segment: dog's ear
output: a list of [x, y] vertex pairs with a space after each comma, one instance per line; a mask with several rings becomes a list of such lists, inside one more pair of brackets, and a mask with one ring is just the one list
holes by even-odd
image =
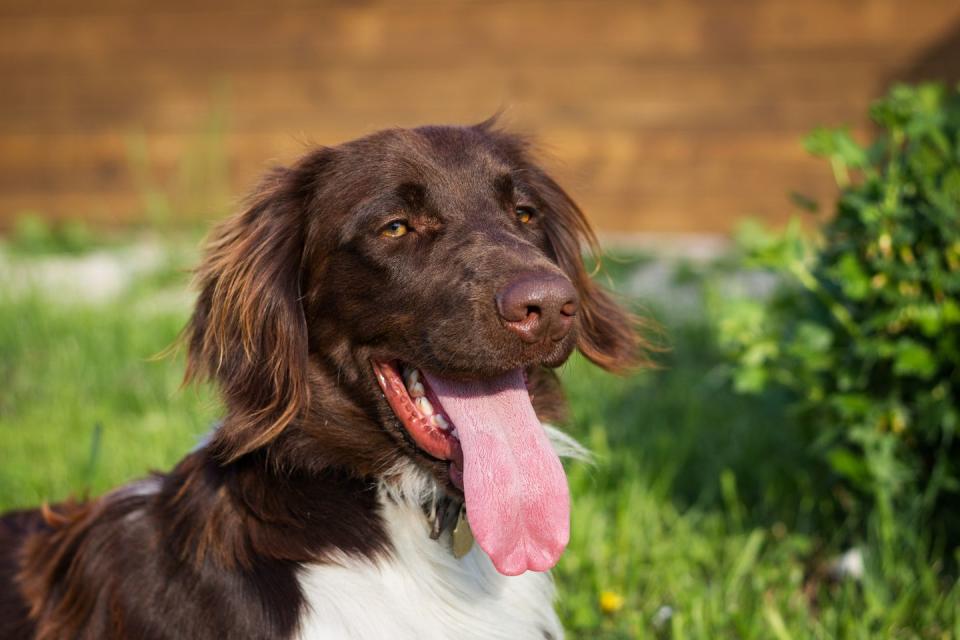
[[291, 169], [275, 169], [253, 194], [244, 210], [218, 225], [207, 240], [204, 256], [195, 276], [200, 295], [184, 335], [188, 345], [187, 380], [208, 377], [221, 388], [226, 408], [225, 420], [214, 436], [212, 446], [222, 460], [229, 461], [268, 443], [305, 411], [310, 397], [307, 379], [308, 348], [307, 325], [301, 301], [301, 265], [304, 252], [306, 217], [314, 173], [306, 160]]
[[589, 360], [608, 371], [623, 373], [642, 365], [651, 364], [647, 357], [648, 347], [641, 337], [640, 330], [643, 325], [639, 318], [618, 304], [611, 295], [592, 279], [585, 266], [582, 251], [587, 248], [595, 257], [599, 255], [597, 239], [581, 209], [557, 182], [541, 170], [535, 169], [530, 172], [535, 182], [535, 187], [546, 208], [542, 220], [550, 247], [558, 263], [575, 285], [580, 298], [578, 348]]

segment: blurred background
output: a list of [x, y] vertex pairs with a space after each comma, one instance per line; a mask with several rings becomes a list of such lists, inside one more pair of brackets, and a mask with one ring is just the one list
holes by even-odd
[[0, 492], [0, 510], [98, 494], [154, 469], [168, 469], [197, 443], [221, 413], [216, 393], [206, 384], [182, 389], [183, 353], [156, 357], [175, 341], [194, 303], [188, 280], [204, 231], [232, 210], [266, 168], [294, 160], [311, 145], [332, 145], [385, 127], [478, 122], [499, 111], [507, 128], [535, 135], [546, 164], [586, 210], [607, 253], [596, 276], [650, 322], [657, 368], [614, 379], [575, 357], [560, 370], [572, 408], [568, 429], [595, 453], [596, 464], [568, 464], [574, 511], [570, 546], [556, 570], [559, 613], [572, 638], [960, 638], [960, 260], [960, 4], [955, 0], [778, 0], [279, 2], [0, 0]]
[[960, 72], [960, 5], [954, 0], [782, 0], [601, 2], [535, 1], [511, 2], [227, 2], [35, 1], [5, 0], [0, 7], [0, 52], [5, 97], [0, 105], [0, 225], [9, 229], [18, 215], [29, 211], [49, 219], [78, 219], [114, 227], [162, 214], [181, 219], [207, 218], [251, 186], [265, 167], [294, 158], [310, 144], [334, 144], [384, 127], [477, 122], [504, 108], [508, 126], [538, 136], [562, 180], [577, 195], [599, 229], [608, 235], [643, 232], [724, 233], [745, 213], [781, 222], [791, 213], [790, 192], [819, 198], [832, 192], [829, 169], [806, 155], [799, 139], [816, 124], [849, 124], [858, 132], [867, 127], [866, 106], [897, 80], [957, 79]]

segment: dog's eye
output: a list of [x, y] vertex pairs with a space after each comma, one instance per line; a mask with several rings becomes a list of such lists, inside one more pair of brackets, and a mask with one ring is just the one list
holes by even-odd
[[381, 236], [392, 238], [398, 238], [407, 234], [410, 230], [407, 222], [400, 220], [394, 220], [385, 225], [381, 231]]
[[527, 206], [517, 206], [515, 209], [515, 214], [518, 221], [524, 224], [528, 224], [533, 221], [536, 211], [533, 207]]

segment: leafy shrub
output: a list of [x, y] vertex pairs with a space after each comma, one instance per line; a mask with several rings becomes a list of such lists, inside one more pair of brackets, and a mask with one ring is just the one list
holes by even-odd
[[870, 109], [878, 131], [875, 142], [865, 149], [842, 130], [817, 129], [805, 141], [809, 152], [829, 159], [840, 189], [834, 216], [823, 223], [817, 237], [809, 237], [795, 220], [782, 234], [770, 234], [754, 227], [740, 235], [747, 264], [774, 272], [778, 283], [773, 294], [766, 299], [721, 302], [719, 328], [721, 342], [735, 360], [735, 384], [740, 391], [757, 392], [774, 388], [787, 389], [796, 418], [803, 422], [811, 445], [837, 482], [830, 502], [857, 525], [872, 511], [886, 521], [909, 515], [918, 531], [931, 524], [939, 538], [954, 544], [960, 539], [960, 448], [957, 437], [960, 389], [960, 91], [933, 84], [915, 87], [899, 86]]

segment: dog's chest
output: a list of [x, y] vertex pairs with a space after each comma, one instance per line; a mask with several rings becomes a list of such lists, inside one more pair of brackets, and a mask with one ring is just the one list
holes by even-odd
[[444, 541], [433, 541], [428, 537], [423, 515], [407, 506], [390, 504], [384, 507], [384, 514], [395, 553], [375, 562], [344, 557], [339, 564], [311, 565], [301, 568], [300, 581], [306, 601], [298, 638], [302, 640], [349, 638], [365, 639], [408, 638], [419, 640], [448, 639], [560, 639], [563, 633], [553, 607], [554, 588], [549, 574], [529, 573], [509, 578], [497, 573], [488, 557], [477, 547], [460, 560], [454, 558]]

